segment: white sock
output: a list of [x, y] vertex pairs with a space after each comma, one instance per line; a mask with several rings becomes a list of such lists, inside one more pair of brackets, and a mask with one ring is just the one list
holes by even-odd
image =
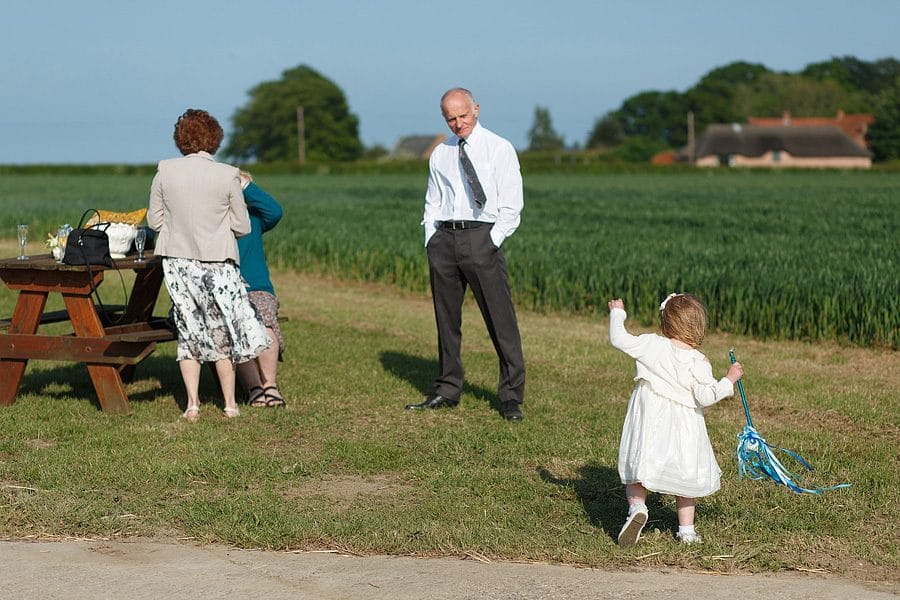
[[695, 534], [695, 530], [694, 525], [689, 525], [685, 526], [679, 525], [678, 529], [678, 533], [681, 534], [687, 535], [691, 534]]
[[640, 511], [644, 512], [648, 512], [647, 508], [645, 503], [638, 503], [629, 505], [628, 516], [630, 517], [636, 513]]

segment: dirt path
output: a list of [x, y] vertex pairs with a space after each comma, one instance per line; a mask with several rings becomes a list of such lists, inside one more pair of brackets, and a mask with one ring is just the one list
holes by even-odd
[[333, 553], [296, 553], [241, 550], [220, 546], [198, 546], [156, 542], [63, 541], [59, 542], [0, 541], [0, 595], [7, 598], [80, 600], [110, 598], [148, 599], [171, 598], [212, 599], [218, 598], [313, 599], [320, 600], [343, 599], [592, 599], [596, 598], [689, 600], [746, 597], [776, 600], [897, 599], [900, 589], [897, 583], [864, 583], [827, 576], [796, 574], [722, 576], [672, 570], [615, 572], [544, 564], [503, 563], [453, 559], [422, 559], [384, 556], [354, 557]]

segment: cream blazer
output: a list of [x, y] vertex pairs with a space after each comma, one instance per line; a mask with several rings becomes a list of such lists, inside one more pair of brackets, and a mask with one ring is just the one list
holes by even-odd
[[238, 168], [217, 162], [205, 151], [178, 158], [159, 161], [157, 173], [152, 180], [147, 217], [148, 225], [158, 233], [154, 250], [156, 255], [193, 259], [209, 262], [240, 261], [236, 239], [250, 232], [249, 216], [243, 197]]

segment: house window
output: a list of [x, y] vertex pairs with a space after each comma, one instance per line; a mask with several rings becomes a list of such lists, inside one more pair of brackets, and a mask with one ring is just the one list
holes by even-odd
[[781, 160], [781, 151], [779, 150], [774, 150], [772, 153], [772, 159], [773, 163], [779, 163]]

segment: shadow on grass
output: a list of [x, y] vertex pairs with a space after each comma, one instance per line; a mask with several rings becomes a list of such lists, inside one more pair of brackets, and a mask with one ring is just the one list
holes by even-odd
[[[422, 391], [422, 395], [430, 394], [434, 376], [438, 373], [438, 362], [434, 359], [426, 359], [419, 356], [398, 352], [382, 352], [379, 358], [384, 369], [395, 376], [408, 382], [416, 388]], [[496, 392], [480, 386], [464, 383], [461, 394], [470, 394], [478, 400], [489, 404], [494, 411], [501, 412], [500, 402]]]
[[[101, 407], [86, 367], [83, 363], [66, 363], [37, 369], [27, 368], [20, 384], [18, 395], [33, 394], [51, 401], [63, 401], [76, 397], [86, 397], [98, 411]], [[176, 361], [173, 357], [150, 356], [139, 364], [130, 378], [123, 378], [130, 403], [155, 401], [161, 396], [173, 396], [180, 409], [185, 410], [187, 402], [183, 381]], [[221, 392], [214, 370], [210, 369], [201, 377], [200, 400], [210, 400], [222, 405]], [[134, 387], [146, 387], [139, 384], [146, 380], [158, 380], [161, 387], [136, 391]]]
[[[536, 468], [537, 474], [546, 482], [573, 490], [584, 508], [585, 513], [593, 526], [601, 529], [615, 542], [627, 515], [627, 504], [624, 492], [624, 486], [621, 482], [617, 469], [588, 463], [578, 469], [579, 478], [559, 478], [542, 466]], [[677, 516], [675, 512], [661, 503], [659, 495], [650, 493], [646, 499], [651, 518], [644, 530], [658, 529], [670, 533], [677, 522]]]

